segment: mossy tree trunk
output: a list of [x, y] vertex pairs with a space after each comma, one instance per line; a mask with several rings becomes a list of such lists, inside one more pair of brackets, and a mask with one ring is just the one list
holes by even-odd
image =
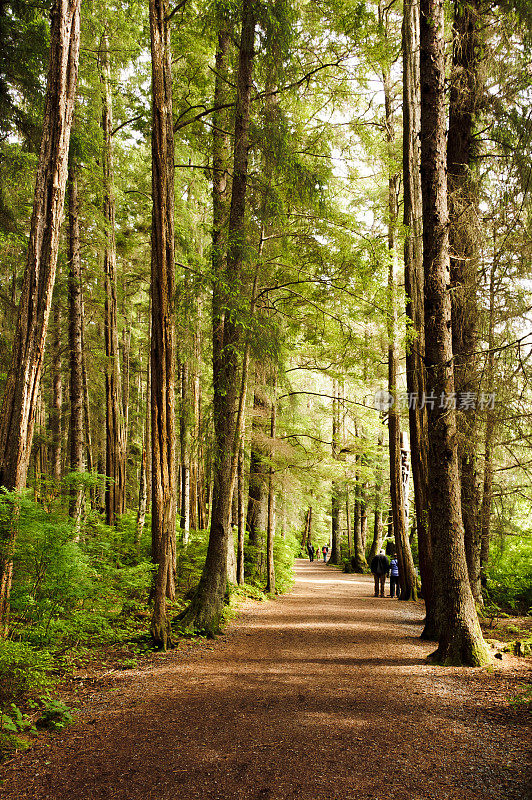
[[[452, 289], [452, 319], [455, 390], [458, 396], [468, 393], [477, 394], [479, 385], [478, 362], [478, 319], [477, 282], [479, 261], [478, 198], [478, 179], [475, 166], [477, 146], [474, 125], [483, 91], [480, 76], [481, 45], [480, 34], [481, 9], [478, 0], [454, 3], [453, 30], [453, 48], [449, 105], [449, 128], [447, 150], [447, 161], [449, 196], [451, 285]], [[458, 450], [466, 557], [471, 588], [476, 602], [482, 602], [480, 574], [480, 494], [477, 452], [479, 417], [474, 404], [459, 411], [458, 427], [459, 431]]]
[[[405, 0], [403, 7], [403, 145], [404, 223], [406, 231], [404, 251], [405, 273], [406, 312], [411, 321], [415, 339], [407, 346], [406, 359], [406, 373], [407, 389], [411, 398], [423, 398], [426, 393], [424, 310], [423, 245], [423, 219], [420, 162], [420, 121], [419, 4], [411, 0]], [[426, 614], [422, 638], [431, 639], [437, 638], [433, 581], [432, 550], [428, 509], [428, 458], [427, 407], [419, 402], [410, 402], [409, 407], [409, 420], [410, 442], [420, 573]]]
[[255, 4], [250, 0], [243, 0], [235, 117], [233, 174], [228, 234], [228, 247], [226, 264], [217, 264], [221, 272], [214, 273], [213, 300], [213, 409], [215, 436], [214, 479], [211, 522], [207, 555], [197, 592], [182, 618], [184, 627], [216, 633], [220, 625], [227, 582], [227, 550], [233, 489], [236, 475], [241, 436], [241, 427], [244, 381], [241, 373], [245, 343], [242, 328], [237, 319], [238, 309], [235, 304], [242, 300], [248, 289], [243, 271], [245, 261], [246, 239], [245, 221], [251, 99], [255, 28]]
[[[389, 261], [388, 287], [389, 297], [388, 320], [388, 391], [392, 401], [388, 414], [390, 488], [396, 553], [398, 561], [401, 592], [401, 600], [408, 600], [417, 598], [417, 580], [407, 532], [402, 473], [401, 444], [401, 425], [397, 383], [398, 361], [398, 312], [397, 307], [398, 261], [397, 242], [399, 175], [393, 164], [395, 139], [392, 90], [392, 81], [390, 69], [387, 65], [383, 72], [383, 83], [385, 107], [386, 140], [388, 148], [388, 239]], [[384, 8], [384, 3], [379, 3], [379, 15], [385, 30], [387, 25], [387, 12]]]
[[490, 660], [482, 636], [468, 577], [464, 543], [456, 437], [456, 412], [451, 402], [440, 402], [440, 398], [451, 398], [454, 393], [454, 375], [452, 349], [449, 242], [446, 160], [445, 68], [444, 0], [421, 0], [420, 66], [421, 70], [421, 168], [423, 207], [423, 236], [425, 303], [425, 337], [427, 372], [427, 392], [438, 400], [429, 404], [428, 428], [429, 442], [429, 505], [434, 561], [438, 566], [434, 576], [437, 602], [438, 646], [434, 659], [442, 663], [478, 666]]

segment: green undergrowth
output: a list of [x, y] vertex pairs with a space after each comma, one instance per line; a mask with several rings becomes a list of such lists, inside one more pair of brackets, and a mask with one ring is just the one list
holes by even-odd
[[[54, 703], [54, 685], [76, 669], [87, 665], [89, 669], [105, 664], [117, 669], [134, 669], [140, 656], [152, 652], [153, 644], [149, 632], [151, 609], [149, 600], [155, 567], [151, 561], [151, 521], [148, 515], [141, 537], [137, 537], [136, 513], [126, 513], [114, 527], [105, 526], [99, 513], [87, 511], [79, 531], [74, 528], [68, 513], [68, 477], [63, 493], [41, 486], [41, 502], [36, 502], [30, 490], [20, 494], [0, 492], [0, 541], [15, 519], [17, 530], [11, 598], [11, 620], [9, 638], [0, 642], [0, 706], [5, 722], [0, 728], [4, 738], [21, 734], [22, 723], [13, 707], [35, 719]], [[168, 602], [169, 617], [173, 619], [186, 608], [199, 582], [207, 550], [208, 531], [191, 531], [187, 544], [180, 542], [178, 533], [176, 576], [176, 599]], [[277, 594], [286, 591], [293, 583], [293, 559], [298, 546], [294, 537], [277, 537], [274, 551]], [[264, 601], [265, 575], [247, 575], [245, 586], [229, 586], [221, 626], [233, 618], [243, 597]], [[101, 476], [87, 476], [84, 486], [87, 493]], [[40, 702], [40, 711], [27, 705]]]
[[28, 737], [36, 735], [42, 728], [58, 730], [73, 721], [73, 711], [53, 694], [54, 687], [58, 679], [59, 669], [53, 654], [48, 651], [38, 651], [29, 644], [7, 640], [0, 640], [0, 759], [5, 758], [10, 754], [27, 748], [31, 743]]
[[532, 615], [532, 533], [518, 537], [505, 537], [493, 542], [491, 546], [486, 585], [484, 591], [486, 606], [502, 614], [521, 615]]
[[532, 713], [532, 684], [525, 684], [520, 692], [515, 696], [510, 699], [510, 704], [516, 707], [525, 707], [528, 711]]

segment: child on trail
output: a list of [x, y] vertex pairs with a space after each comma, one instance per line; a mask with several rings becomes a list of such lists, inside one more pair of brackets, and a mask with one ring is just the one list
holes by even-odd
[[397, 555], [394, 555], [390, 562], [390, 598], [396, 596], [399, 600], [400, 591], [398, 562]]

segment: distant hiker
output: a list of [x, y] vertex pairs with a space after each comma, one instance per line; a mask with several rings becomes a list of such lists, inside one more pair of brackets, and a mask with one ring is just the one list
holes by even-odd
[[307, 547], [307, 549], [309, 557], [310, 562], [313, 562], [315, 553], [315, 549], [311, 542], [308, 542]]
[[382, 548], [377, 555], [371, 560], [370, 569], [374, 576], [374, 583], [375, 589], [374, 594], [375, 598], [379, 596], [379, 588], [380, 590], [380, 596], [384, 598], [384, 592], [386, 577], [390, 568], [390, 564], [384, 550]]
[[324, 545], [322, 548], [323, 560], [325, 564], [326, 562], [329, 549], [327, 545]]
[[390, 598], [396, 596], [399, 600], [400, 591], [398, 562], [397, 555], [396, 555], [391, 558], [390, 563]]

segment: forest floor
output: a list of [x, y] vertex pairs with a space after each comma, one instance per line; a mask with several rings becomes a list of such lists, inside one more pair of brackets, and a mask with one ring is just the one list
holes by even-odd
[[532, 683], [531, 661], [506, 654], [487, 669], [438, 668], [425, 660], [435, 645], [420, 641], [422, 605], [373, 596], [372, 576], [347, 575], [321, 563], [298, 560], [294, 591], [267, 603], [249, 602], [218, 640], [184, 641], [176, 650], [144, 658], [134, 669], [79, 673], [64, 698], [77, 707], [75, 723], [60, 732], [40, 735], [31, 749], [4, 764], [1, 771], [0, 797], [6, 800], [196, 800], [492, 800], [526, 800], [532, 797], [530, 747], [531, 715], [525, 706], [510, 701]]

